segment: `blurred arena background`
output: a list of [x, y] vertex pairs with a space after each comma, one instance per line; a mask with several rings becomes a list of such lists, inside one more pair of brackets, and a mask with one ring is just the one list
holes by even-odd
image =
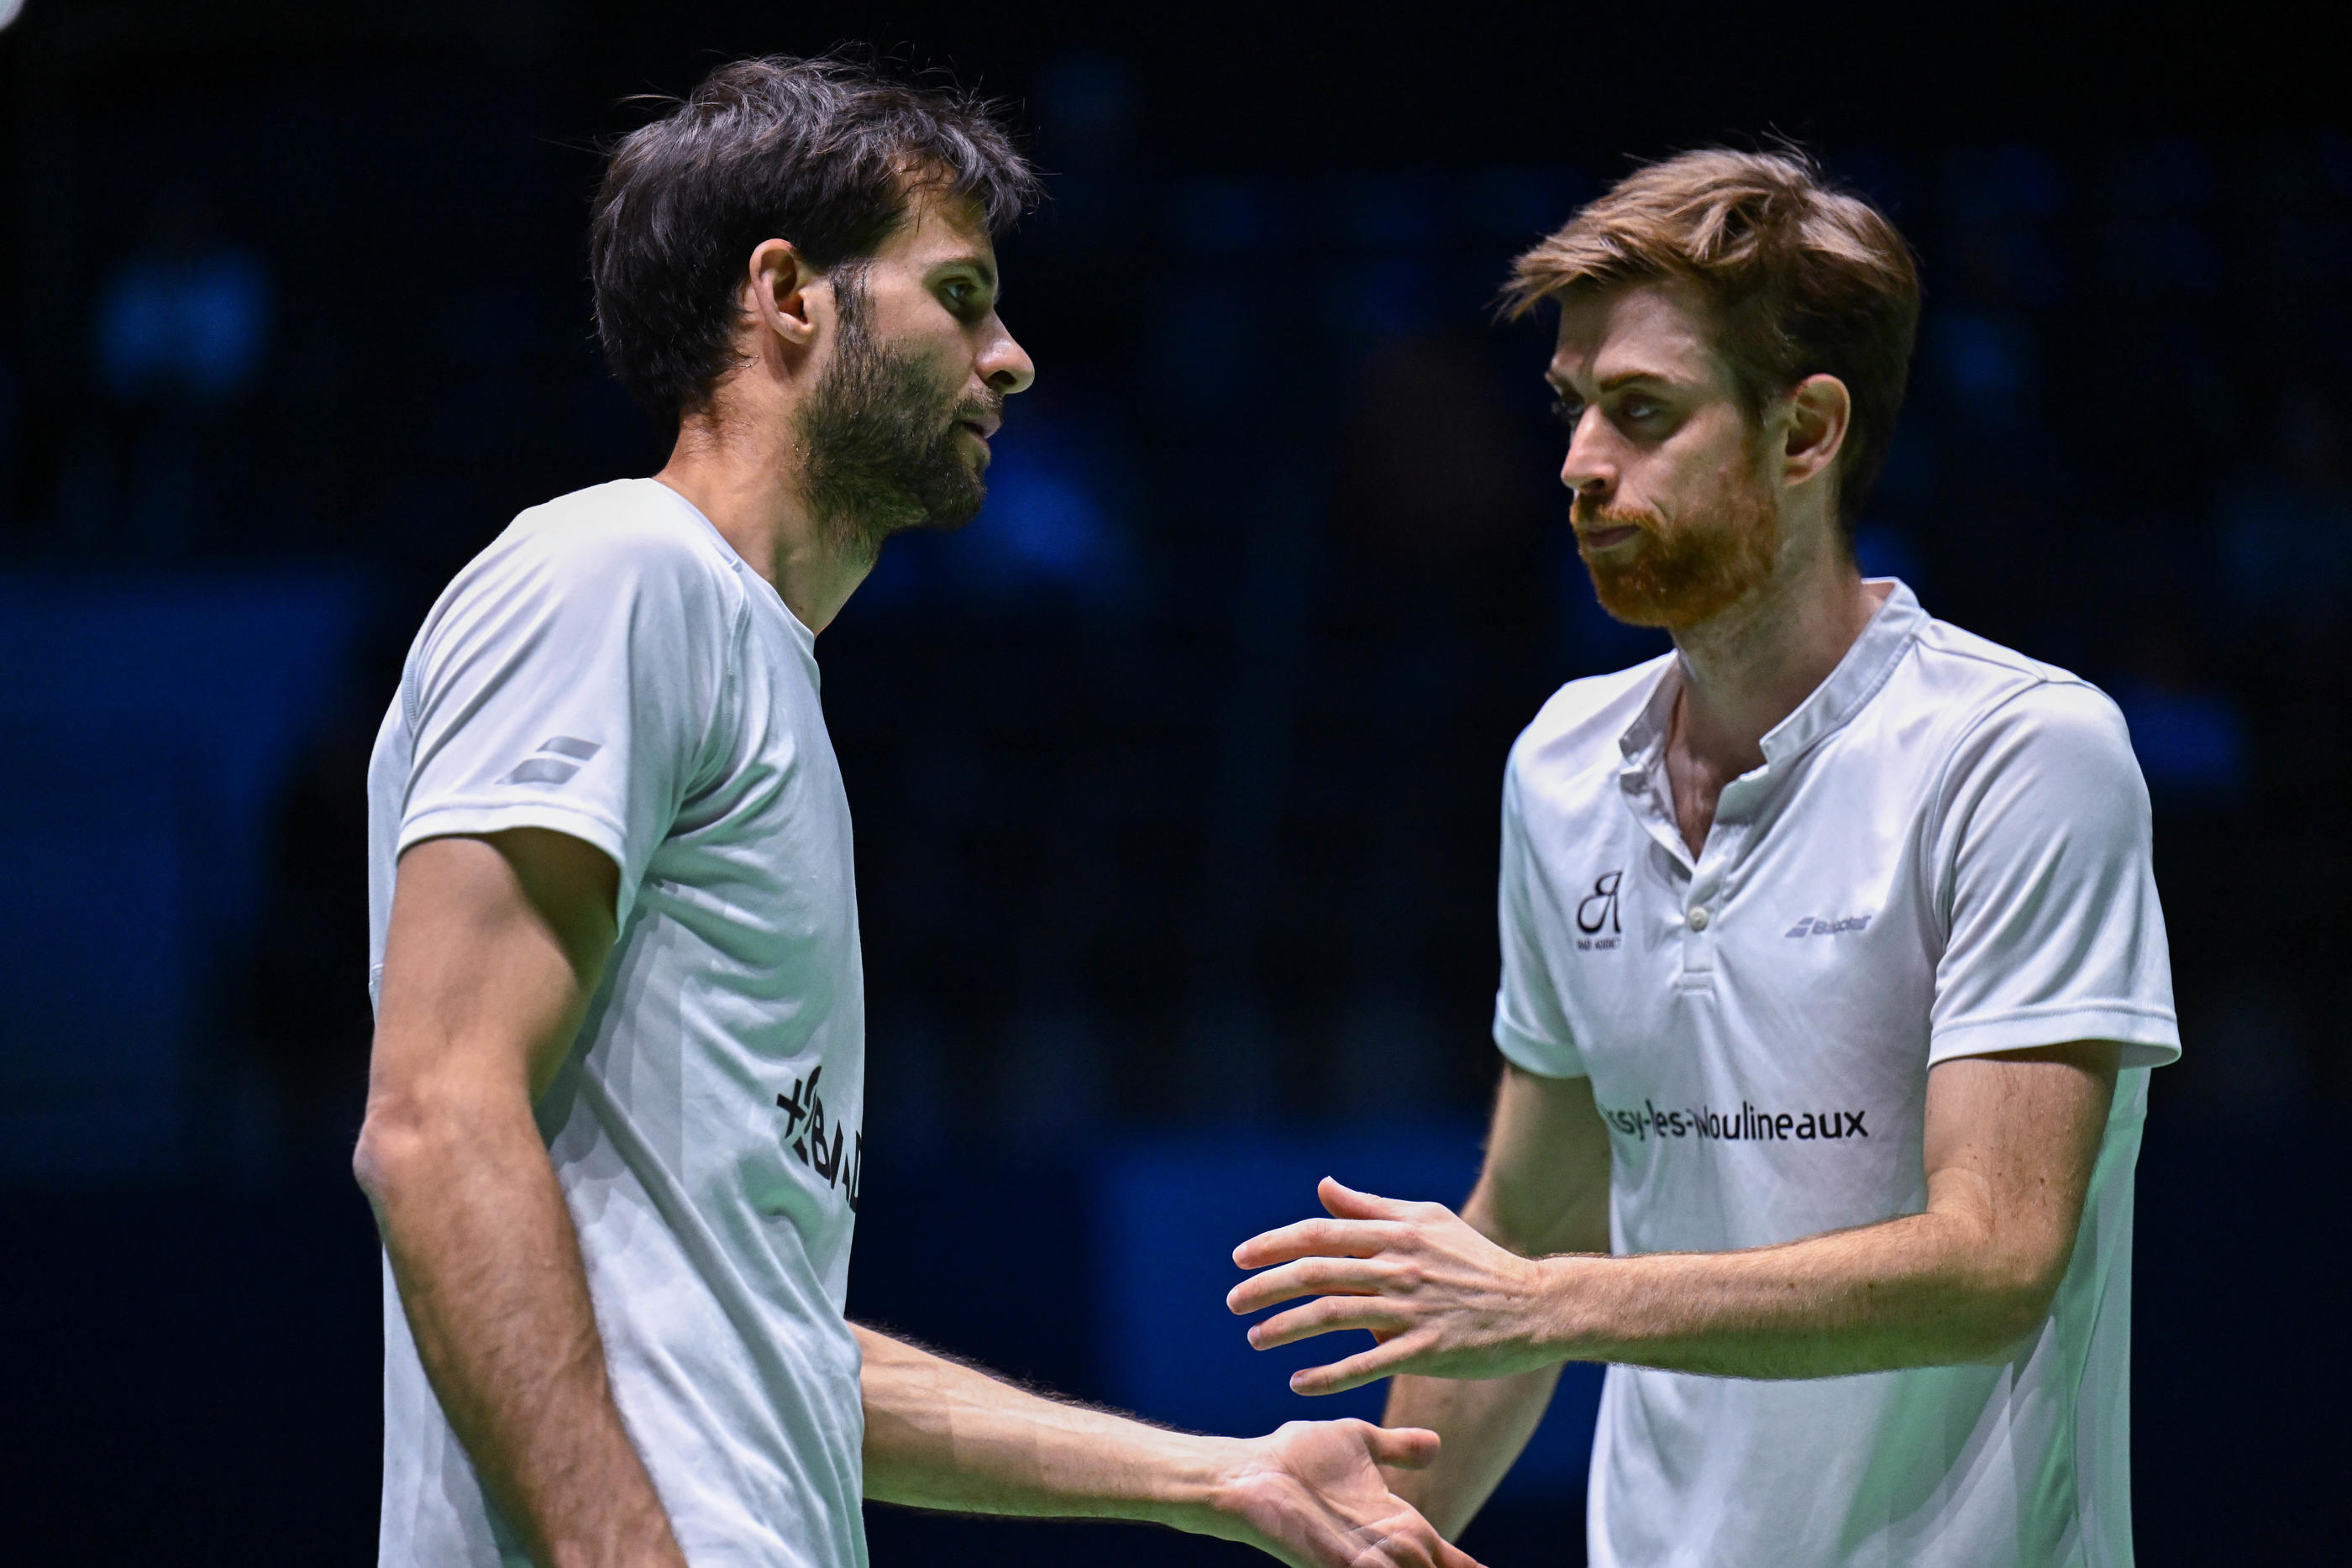
[[[1042, 370], [1009, 420], [982, 518], [961, 535], [899, 540], [823, 644], [829, 712], [856, 813], [872, 1022], [872, 1150], [852, 1310], [1026, 1377], [1187, 1426], [1240, 1429], [1310, 1413], [1222, 1310], [1232, 1243], [1309, 1205], [1315, 1176], [1458, 1201], [1492, 1081], [1494, 822], [1504, 748], [1553, 686], [1661, 646], [1600, 616], [1565, 531], [1538, 331], [1487, 325], [1504, 262], [1627, 164], [1719, 136], [1795, 135], [1889, 208], [1925, 256], [1929, 302], [1901, 438], [1861, 547], [1944, 617], [2091, 675], [2123, 705], [2152, 790], [2188, 1057], [2158, 1075], [2139, 1189], [2135, 1432], [2141, 1561], [2318, 1560], [2344, 1531], [2326, 1505], [2347, 1455], [2345, 1183], [2352, 702], [2352, 125], [2318, 41], [2252, 6], [2202, 20], [2065, 18], [1466, 5], [1423, 11], [646, 5], [601, 0], [373, 5], [35, 0], [0, 19], [0, 1426], [16, 1561], [361, 1563], [373, 1554], [379, 1416], [377, 1252], [348, 1164], [366, 1067], [362, 768], [407, 639], [441, 583], [522, 505], [660, 462], [656, 436], [602, 371], [589, 335], [582, 226], [597, 144], [725, 57], [866, 39], [1017, 101], [1055, 200], [1004, 246], [1008, 319]], [[1213, 1542], [1100, 1528], [876, 1515], [877, 1563], [1238, 1561]], [[1496, 1564], [1578, 1563], [1590, 1376], [1580, 1377], [1468, 1544]]]

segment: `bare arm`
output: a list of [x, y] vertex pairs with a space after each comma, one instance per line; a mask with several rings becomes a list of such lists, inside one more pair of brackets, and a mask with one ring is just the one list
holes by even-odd
[[1512, 1375], [1568, 1359], [1619, 1361], [1720, 1375], [1790, 1379], [1981, 1360], [2004, 1354], [2042, 1322], [2067, 1267], [2111, 1097], [2119, 1051], [2108, 1042], [2078, 1043], [1943, 1063], [1929, 1072], [1924, 1154], [1929, 1197], [1924, 1213], [1771, 1247], [1721, 1253], [1526, 1259], [1499, 1247], [1437, 1204], [1400, 1204], [1324, 1183], [1332, 1219], [1306, 1221], [1254, 1239], [1235, 1253], [1243, 1267], [1272, 1267], [1232, 1293], [1236, 1312], [1311, 1294], [1322, 1297], [1255, 1326], [1251, 1340], [1262, 1348], [1348, 1326], [1373, 1331], [1375, 1348], [1293, 1377], [1301, 1393], [1333, 1393], [1398, 1371], [1475, 1378]]
[[[1522, 1257], [1609, 1252], [1610, 1150], [1588, 1079], [1548, 1079], [1507, 1064], [1496, 1101], [1483, 1171], [1461, 1214], [1464, 1221], [1484, 1236]], [[1422, 1511], [1449, 1540], [1459, 1535], [1500, 1481], [1539, 1423], [1556, 1388], [1560, 1366], [1556, 1362], [1507, 1376], [1480, 1380], [1399, 1375], [1391, 1383], [1383, 1425], [1431, 1428], [1444, 1440], [1437, 1460], [1421, 1470], [1391, 1472], [1391, 1487]]]
[[373, 1206], [410, 1325], [430, 1382], [485, 1486], [545, 1568], [626, 1563], [683, 1568], [684, 1558], [613, 1400], [573, 1228], [530, 1111], [572, 1042], [613, 942], [616, 868], [599, 850], [562, 834], [537, 829], [425, 841], [399, 862], [378, 1009], [368, 1105], [354, 1168]]
[[908, 1506], [995, 1514], [1139, 1520], [1249, 1543], [1297, 1568], [1476, 1568], [1388, 1489], [1378, 1465], [1425, 1465], [1438, 1445], [1428, 1432], [1387, 1431], [1360, 1421], [1291, 1423], [1266, 1437], [1246, 1440], [1172, 1432], [1106, 1412], [1046, 1399], [860, 1326], [866, 1429], [864, 1458], [867, 1496]]

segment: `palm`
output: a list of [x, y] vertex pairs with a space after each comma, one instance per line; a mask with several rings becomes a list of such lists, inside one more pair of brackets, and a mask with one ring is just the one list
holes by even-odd
[[1254, 1465], [1234, 1483], [1232, 1512], [1247, 1532], [1242, 1537], [1295, 1568], [1476, 1568], [1471, 1559], [1445, 1542], [1414, 1509], [1391, 1490], [1379, 1468], [1381, 1463], [1426, 1462], [1427, 1434], [1416, 1434], [1420, 1441], [1355, 1420], [1288, 1423], [1257, 1443]]

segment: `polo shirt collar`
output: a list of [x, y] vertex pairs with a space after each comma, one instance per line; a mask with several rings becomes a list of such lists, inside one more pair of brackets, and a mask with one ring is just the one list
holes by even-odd
[[[1878, 579], [1889, 586], [1885, 600], [1831, 674], [1795, 710], [1760, 738], [1768, 770], [1798, 756], [1849, 721], [1890, 676], [1927, 618], [1911, 590], [1898, 579]], [[1619, 740], [1627, 772], [1647, 773], [1663, 760], [1673, 707], [1681, 685], [1677, 655], [1664, 658], [1648, 700]]]
[[1883, 603], [1832, 672], [1794, 711], [1760, 738], [1760, 747], [1769, 767], [1794, 758], [1821, 739], [1843, 727], [1887, 681], [1927, 618], [1911, 591], [1898, 580], [1884, 579], [1890, 589]]

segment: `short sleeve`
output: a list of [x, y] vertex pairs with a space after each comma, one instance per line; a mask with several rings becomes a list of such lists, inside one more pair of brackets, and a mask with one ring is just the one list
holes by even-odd
[[2166, 934], [2153, 874], [2149, 800], [2121, 715], [2105, 696], [2084, 684], [2053, 682], [2022, 692], [1983, 720], [1960, 746], [1945, 779], [1936, 832], [1937, 897], [1948, 935], [1937, 966], [1929, 1061], [2090, 1040], [2117, 1041], [2125, 1068], [2160, 1065], [2179, 1055]]
[[1585, 1077], [1586, 1071], [1544, 959], [1544, 946], [1538, 911], [1549, 904], [1537, 894], [1541, 869], [1535, 863], [1523, 821], [1515, 760], [1506, 772], [1497, 901], [1501, 956], [1501, 974], [1492, 1032], [1499, 1051], [1515, 1065], [1540, 1076], [1564, 1078]]
[[718, 572], [689, 542], [590, 517], [527, 531], [520, 523], [454, 582], [417, 641], [402, 689], [414, 745], [396, 851], [426, 838], [540, 826], [583, 840], [611, 857], [621, 871], [619, 920], [625, 922], [651, 856], [668, 831], [711, 746], [733, 616]]

